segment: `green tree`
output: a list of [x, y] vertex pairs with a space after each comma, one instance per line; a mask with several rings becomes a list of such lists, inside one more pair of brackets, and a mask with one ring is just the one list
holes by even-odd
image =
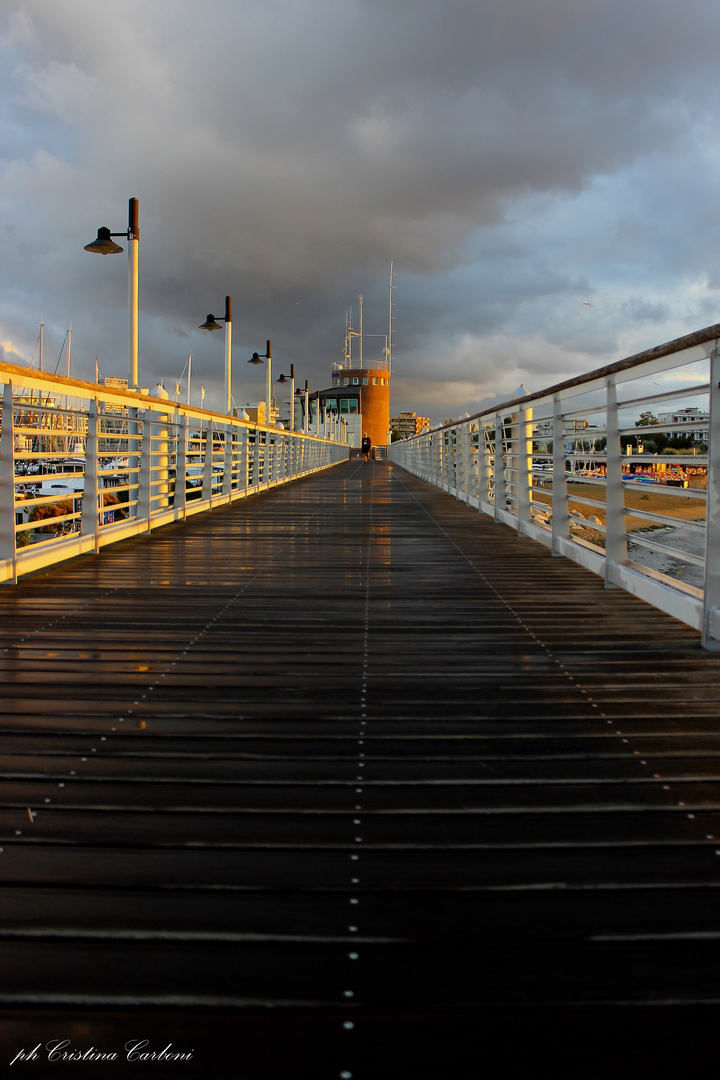
[[[65, 515], [73, 512], [72, 502], [68, 499], [57, 503], [41, 504], [35, 506], [29, 515], [28, 520], [34, 523], [40, 521]], [[52, 533], [56, 532], [58, 526], [51, 524], [35, 526], [35, 532], [48, 533]]]
[[642, 412], [639, 418], [635, 423], [635, 427], [644, 427], [658, 424], [658, 419], [651, 411]]
[[[119, 507], [121, 500], [119, 495], [107, 490], [103, 491], [103, 504], [105, 509], [109, 509], [115, 507]], [[114, 517], [116, 521], [124, 519], [126, 516], [126, 511], [123, 509], [116, 509], [115, 512]]]

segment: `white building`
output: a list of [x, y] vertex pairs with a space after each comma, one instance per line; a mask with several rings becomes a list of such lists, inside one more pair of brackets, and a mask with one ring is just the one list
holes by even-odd
[[709, 443], [709, 414], [696, 407], [689, 407], [672, 412], [660, 413], [658, 417], [659, 425], [673, 424], [683, 426], [680, 428], [669, 432], [670, 438], [674, 435], [685, 436], [691, 436], [695, 441]]

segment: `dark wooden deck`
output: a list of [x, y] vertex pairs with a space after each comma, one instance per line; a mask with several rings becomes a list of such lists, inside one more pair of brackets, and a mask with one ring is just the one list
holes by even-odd
[[[382, 1080], [512, 1080], [547, 1073], [572, 1080], [709, 1076], [716, 1071], [720, 989], [720, 810], [719, 659], [703, 653], [695, 633], [387, 464], [354, 462], [0, 589], [0, 883], [0, 985], [3, 1064], [41, 1044], [38, 1060], [14, 1065], [19, 1076], [154, 1076]], [[69, 1039], [67, 1050], [118, 1052], [131, 1040], [149, 1039], [146, 1051], [194, 1052], [191, 1061], [142, 1066], [104, 1061], [48, 1065], [45, 1043]]]

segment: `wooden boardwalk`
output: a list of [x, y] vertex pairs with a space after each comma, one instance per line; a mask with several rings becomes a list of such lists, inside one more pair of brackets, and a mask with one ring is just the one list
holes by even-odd
[[[715, 1071], [720, 998], [720, 660], [701, 651], [697, 634], [386, 463], [354, 462], [0, 589], [0, 885], [0, 1009], [3, 1064], [41, 1044], [37, 1060], [16, 1062], [18, 1075], [237, 1077], [241, 1080], [384, 1080], [515, 1080], [546, 1072], [573, 1080], [709, 1076]], [[68, 1039], [65, 1051], [118, 1053], [118, 1060], [51, 1065], [46, 1043]], [[127, 1065], [125, 1043], [148, 1039], [139, 1053], [191, 1053], [190, 1059]]]

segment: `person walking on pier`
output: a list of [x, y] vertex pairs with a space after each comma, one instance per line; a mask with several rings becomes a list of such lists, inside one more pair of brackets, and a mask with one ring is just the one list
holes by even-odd
[[371, 440], [367, 432], [365, 432], [361, 441], [361, 449], [367, 463], [369, 459], [371, 448]]

